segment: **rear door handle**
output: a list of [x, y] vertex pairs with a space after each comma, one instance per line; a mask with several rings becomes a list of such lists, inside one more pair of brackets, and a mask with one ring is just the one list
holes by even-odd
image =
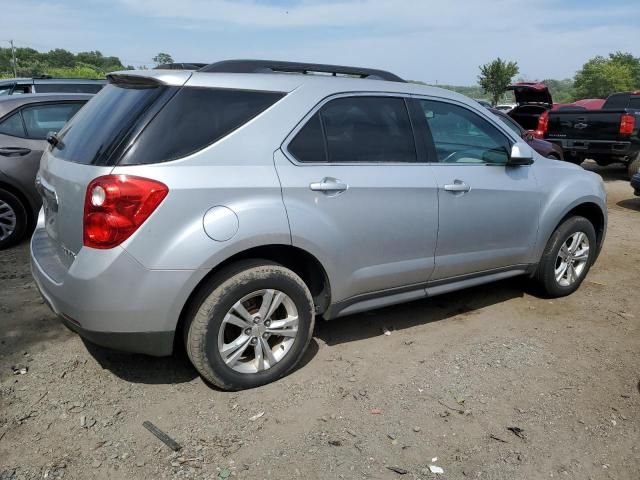
[[309, 185], [309, 188], [313, 191], [319, 191], [324, 192], [329, 194], [334, 193], [340, 193], [346, 191], [348, 188], [348, 184], [345, 183], [338, 179], [330, 177], [325, 177], [319, 182], [314, 182]]
[[445, 191], [454, 192], [466, 192], [470, 191], [470, 186], [464, 182], [456, 179], [453, 184], [447, 184], [443, 187]]
[[30, 154], [31, 150], [27, 148], [17, 147], [4, 147], [0, 149], [0, 156], [12, 157], [23, 156]]

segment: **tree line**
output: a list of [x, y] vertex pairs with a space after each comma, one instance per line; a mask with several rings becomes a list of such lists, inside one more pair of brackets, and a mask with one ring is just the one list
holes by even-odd
[[[592, 98], [604, 98], [615, 92], [640, 90], [640, 59], [627, 52], [614, 52], [607, 57], [597, 56], [588, 60], [576, 74], [573, 79], [556, 80], [552, 79], [541, 80], [548, 86], [555, 103], [569, 103], [579, 99]], [[504, 98], [507, 87], [519, 72], [519, 68], [516, 61], [508, 61], [499, 58], [479, 67], [478, 84], [483, 93], [489, 96], [494, 105]], [[517, 81], [527, 81], [520, 77]]]
[[[47, 52], [40, 52], [31, 48], [16, 48], [13, 53], [11, 48], [0, 48], [0, 78], [23, 77], [35, 77], [45, 75], [49, 75], [53, 77], [76, 78], [104, 78], [106, 74], [113, 71], [134, 69], [133, 65], [124, 65], [117, 56], [105, 56], [99, 51], [80, 52], [76, 54], [64, 49], [54, 49]], [[164, 53], [159, 53], [152, 59], [156, 65], [173, 62], [171, 55]], [[16, 62], [14, 72], [14, 53]], [[138, 68], [145, 69], [146, 65]]]
[[[626, 52], [614, 52], [607, 57], [597, 56], [588, 60], [573, 78], [559, 80], [555, 79], [544, 79], [540, 80], [548, 86], [555, 102], [566, 103], [585, 98], [604, 98], [613, 92], [640, 90], [640, 58]], [[31, 48], [15, 48], [16, 68], [17, 77], [29, 77], [45, 75], [56, 77], [91, 78], [102, 78], [111, 71], [130, 69], [135, 69], [133, 65], [124, 65], [117, 56], [105, 56], [99, 51], [80, 52], [75, 54], [65, 49], [54, 49], [47, 52], [40, 52]], [[457, 91], [473, 98], [482, 98], [488, 95], [493, 104], [513, 100], [505, 93], [507, 87], [519, 73], [518, 63], [499, 58], [481, 66], [477, 85], [464, 87], [448, 85], [439, 86]], [[11, 48], [0, 48], [0, 77], [9, 78], [15, 76], [12, 52]], [[173, 62], [171, 55], [166, 53], [159, 53], [152, 59], [156, 65]], [[517, 78], [517, 82], [529, 79]]]

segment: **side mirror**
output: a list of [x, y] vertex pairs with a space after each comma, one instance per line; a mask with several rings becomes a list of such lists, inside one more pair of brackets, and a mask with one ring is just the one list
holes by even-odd
[[533, 158], [533, 154], [531, 148], [527, 145], [523, 143], [517, 143], [512, 146], [509, 160], [507, 165], [514, 166], [532, 165], [534, 161]]

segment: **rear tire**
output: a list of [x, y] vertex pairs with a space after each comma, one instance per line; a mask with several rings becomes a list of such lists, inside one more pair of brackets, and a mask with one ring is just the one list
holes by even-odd
[[201, 375], [208, 381], [220, 389], [233, 391], [257, 387], [274, 381], [288, 374], [301, 360], [312, 337], [315, 319], [314, 304], [308, 288], [301, 278], [292, 271], [276, 263], [264, 260], [246, 260], [224, 269], [207, 282], [195, 298], [188, 313], [185, 328], [185, 345], [190, 360]]
[[16, 244], [22, 240], [27, 230], [28, 221], [27, 210], [21, 201], [12, 193], [0, 188], [0, 250], [8, 248]]
[[636, 173], [640, 172], [640, 153], [636, 155], [636, 157], [629, 163], [628, 168], [628, 173], [630, 180]]
[[597, 239], [594, 227], [590, 221], [580, 215], [569, 218], [557, 227], [547, 244], [535, 274], [535, 279], [544, 294], [552, 299], [568, 295], [577, 290], [584, 279], [594, 261], [597, 250]]

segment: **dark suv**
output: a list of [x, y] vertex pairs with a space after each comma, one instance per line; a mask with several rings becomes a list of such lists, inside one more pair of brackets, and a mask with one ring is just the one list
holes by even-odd
[[35, 223], [41, 200], [34, 183], [39, 164], [43, 151], [47, 145], [46, 138], [49, 131], [57, 131], [93, 96], [88, 94], [43, 94], [35, 95], [30, 94], [0, 98], [0, 250], [19, 242]]
[[85, 93], [94, 94], [100, 91], [106, 84], [106, 80], [94, 79], [69, 79], [45, 77], [36, 77], [32, 78], [16, 78], [0, 80], [0, 97], [3, 96], [34, 93]]

